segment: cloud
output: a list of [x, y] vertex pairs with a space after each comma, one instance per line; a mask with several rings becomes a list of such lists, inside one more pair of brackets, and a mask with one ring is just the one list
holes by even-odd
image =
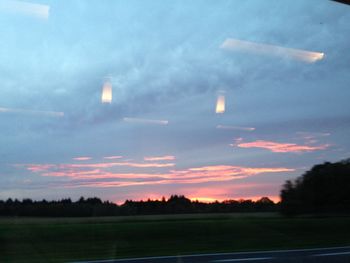
[[38, 173], [45, 172], [49, 170], [53, 169], [57, 166], [54, 164], [34, 164], [32, 165], [18, 164], [13, 165], [16, 167], [26, 167], [27, 170], [31, 172]]
[[106, 156], [102, 158], [109, 160], [118, 159], [124, 158], [123, 157], [123, 156]]
[[325, 132], [296, 132], [297, 136], [299, 136], [309, 144], [313, 144], [318, 143], [319, 139], [325, 137], [329, 136], [332, 134]]
[[116, 167], [120, 167], [145, 168], [157, 168], [172, 167], [176, 165], [173, 163], [143, 163], [123, 162], [103, 162], [99, 163], [95, 163], [63, 164], [27, 164], [21, 165], [27, 167], [28, 170], [36, 170], [40, 171], [49, 167], [50, 168], [54, 168], [58, 170], [81, 169], [104, 169]]
[[29, 165], [16, 165], [19, 167], [24, 167], [29, 171], [39, 174], [44, 177], [49, 177], [65, 179], [60, 185], [66, 187], [123, 187], [139, 185], [175, 184], [189, 184], [230, 181], [236, 179], [241, 179], [250, 176], [266, 173], [281, 173], [294, 171], [294, 169], [279, 167], [248, 167], [225, 165], [217, 165], [197, 167], [180, 170], [172, 170], [162, 173], [155, 172], [149, 173], [130, 172], [126, 173], [122, 173], [109, 170], [110, 166], [94, 165], [83, 164], [79, 165], [55, 164], [33, 164]]
[[91, 157], [83, 156], [81, 157], [76, 157], [72, 158], [73, 160], [80, 161], [85, 161], [93, 159]]
[[310, 152], [327, 149], [330, 145], [329, 144], [325, 144], [316, 146], [306, 145], [300, 145], [292, 143], [282, 143], [270, 141], [260, 140], [256, 140], [258, 141], [249, 142], [245, 143], [231, 144], [231, 146], [236, 146], [242, 148], [261, 148], [269, 150], [273, 152], [286, 153], [293, 153]]
[[144, 157], [144, 160], [147, 161], [168, 161], [175, 160], [175, 156], [169, 155], [165, 155], [167, 156], [156, 156]]
[[305, 132], [299, 131], [301, 132], [296, 132], [297, 135], [300, 135], [306, 138], [323, 137], [329, 136], [332, 134], [328, 132]]

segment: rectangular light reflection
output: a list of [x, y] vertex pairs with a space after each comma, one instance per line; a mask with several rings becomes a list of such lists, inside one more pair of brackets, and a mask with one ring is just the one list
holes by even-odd
[[222, 49], [233, 51], [238, 51], [249, 52], [259, 54], [276, 56], [289, 58], [292, 59], [308, 63], [313, 63], [324, 58], [324, 53], [319, 52], [315, 52], [297, 49], [289, 48], [267, 44], [259, 43], [252, 42], [229, 38], [225, 40], [221, 46]]
[[244, 131], [253, 131], [256, 129], [253, 127], [245, 127], [235, 126], [221, 125], [217, 125], [216, 128], [219, 129], [233, 130]]
[[223, 95], [219, 95], [217, 99], [216, 108], [216, 113], [224, 113], [225, 111], [225, 96]]
[[25, 114], [38, 115], [42, 115], [54, 117], [62, 117], [64, 116], [64, 112], [46, 111], [30, 110], [24, 109], [8, 108], [4, 108], [0, 107], [0, 113], [12, 113]]
[[102, 103], [109, 103], [109, 105], [112, 101], [112, 84], [108, 81], [106, 81], [103, 86], [102, 91], [102, 95], [101, 99]]
[[33, 3], [21, 1], [13, 0], [3, 0], [1, 1], [0, 2], [0, 10], [5, 12], [18, 14], [31, 16], [42, 19], [48, 19], [50, 7], [47, 5]]

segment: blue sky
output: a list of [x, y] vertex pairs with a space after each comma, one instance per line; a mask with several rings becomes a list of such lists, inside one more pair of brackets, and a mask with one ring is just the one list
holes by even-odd
[[[7, 1], [0, 1], [0, 157], [0, 198], [17, 197], [56, 199], [65, 197], [96, 196], [118, 202], [128, 199], [155, 198], [172, 194], [184, 194], [192, 198], [213, 199], [270, 197], [276, 198], [284, 181], [298, 176], [315, 164], [327, 161], [334, 161], [350, 157], [349, 64], [350, 7], [331, 1], [175, 1], [52, 1], [25, 2], [33, 5], [21, 11], [15, 9], [25, 1]], [[270, 54], [264, 43], [280, 48], [324, 53], [323, 59], [309, 63], [292, 58], [285, 49], [276, 55]], [[257, 51], [223, 48], [223, 43], [230, 38], [260, 45]], [[112, 84], [113, 94], [112, 103], [101, 103], [102, 88], [107, 79]], [[225, 96], [225, 113], [215, 114], [216, 101], [219, 94]], [[166, 126], [149, 120], [167, 121]]]

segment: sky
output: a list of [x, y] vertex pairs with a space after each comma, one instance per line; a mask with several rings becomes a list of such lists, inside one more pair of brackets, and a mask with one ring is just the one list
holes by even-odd
[[0, 0], [0, 199], [15, 198], [54, 199], [98, 196], [102, 199], [120, 203], [127, 199], [157, 199], [175, 194], [206, 201], [232, 199], [255, 199], [266, 195], [277, 202], [280, 190], [285, 181], [295, 179], [316, 164], [350, 158], [350, 98], [349, 6], [327, 0], [265, 1], [256, 0], [238, 1], [191, 1], [137, 0], [119, 1], [22, 1]]

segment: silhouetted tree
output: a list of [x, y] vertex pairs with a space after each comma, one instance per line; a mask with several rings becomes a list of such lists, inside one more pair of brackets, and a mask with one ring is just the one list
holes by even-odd
[[294, 181], [286, 181], [281, 191], [281, 212], [288, 215], [307, 213], [350, 213], [350, 160], [349, 159], [334, 163], [326, 162], [326, 163], [313, 166], [312, 169]]

